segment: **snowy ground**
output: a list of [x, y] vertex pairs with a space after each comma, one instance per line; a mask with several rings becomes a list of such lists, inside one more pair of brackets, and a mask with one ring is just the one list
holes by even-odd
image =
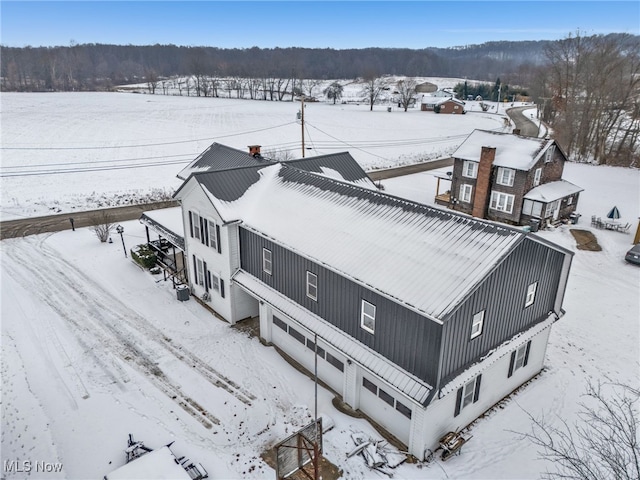
[[[309, 421], [314, 412], [314, 382], [287, 364], [275, 351], [207, 313], [196, 301], [178, 302], [172, 286], [139, 269], [124, 256], [121, 243], [100, 244], [89, 229], [0, 241], [1, 268], [2, 368], [2, 461], [32, 462], [31, 478], [99, 478], [124, 463], [124, 449], [129, 432], [154, 449], [175, 440], [174, 451], [203, 463], [213, 479], [274, 478], [275, 473], [258, 458], [261, 452]], [[630, 246], [632, 234], [593, 230], [603, 248], [601, 252], [577, 251], [568, 226], [539, 234], [576, 252], [564, 306], [568, 314], [553, 326], [544, 371], [541, 376], [471, 428], [472, 439], [459, 455], [444, 463], [399, 466], [395, 478], [537, 478], [550, 466], [539, 460], [535, 448], [516, 433], [530, 431], [529, 414], [558, 423], [560, 418], [572, 422], [577, 419], [578, 403], [588, 380], [608, 380], [639, 385], [638, 291], [640, 268], [624, 263], [623, 254]], [[640, 172], [621, 168], [566, 164], [564, 178], [583, 187], [578, 210], [583, 215], [577, 227], [589, 229], [590, 215], [604, 216], [614, 204], [622, 211], [622, 221], [636, 223], [640, 213]], [[318, 411], [332, 417], [337, 426], [325, 436], [325, 456], [344, 470], [344, 479], [387, 478], [369, 470], [358, 456], [345, 460], [345, 453], [353, 448], [349, 433], [356, 430], [376, 435], [369, 423], [342, 415], [331, 406], [332, 393], [319, 389]], [[431, 204], [435, 193], [435, 177], [429, 172], [383, 181], [386, 192]], [[127, 248], [144, 241], [143, 226], [135, 221], [124, 223]], [[134, 141], [136, 134], [114, 125], [110, 135], [115, 145]], [[23, 186], [12, 186], [18, 205], [30, 205], [33, 199]], [[36, 472], [36, 462], [61, 463], [61, 473]], [[56, 143], [55, 134], [33, 141], [34, 130], [21, 143]], [[59, 187], [80, 180], [74, 174], [53, 178]], [[171, 124], [167, 100], [131, 95], [136, 99], [161, 102]], [[116, 184], [127, 185], [130, 171], [121, 170]], [[25, 478], [27, 472], [2, 472], [5, 478]], [[39, 98], [50, 106], [49, 95], [33, 95], [32, 104]], [[101, 142], [87, 135], [79, 143]], [[181, 165], [161, 167], [175, 174]], [[189, 130], [177, 125], [175, 138]], [[8, 124], [3, 122], [3, 147]], [[152, 175], [153, 169], [134, 170]], [[371, 129], [371, 139], [382, 136]], [[129, 106], [133, 112], [144, 103]], [[247, 138], [237, 146], [253, 143]], [[96, 107], [77, 104], [77, 109]]]
[[[124, 204], [171, 195], [180, 184], [174, 175], [215, 141], [244, 151], [248, 145], [260, 144], [264, 155], [289, 153], [294, 158], [301, 156], [302, 127], [296, 116], [301, 103], [118, 93], [3, 93], [0, 97], [2, 122], [0, 151], [2, 155], [0, 216], [2, 220]], [[405, 112], [395, 106], [376, 105], [372, 113], [365, 104], [347, 104], [307, 103], [305, 109], [305, 136], [306, 156], [348, 151], [367, 170], [423, 161], [449, 155], [476, 128], [506, 131], [503, 113], [482, 113], [476, 102], [469, 102], [470, 113], [463, 115], [438, 115], [415, 108]]]

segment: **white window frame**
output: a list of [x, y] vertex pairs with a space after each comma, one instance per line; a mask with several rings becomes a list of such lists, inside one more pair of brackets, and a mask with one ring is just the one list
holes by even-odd
[[263, 268], [263, 272], [268, 273], [266, 274], [272, 275], [272, 251], [266, 248], [263, 248], [262, 263]]
[[545, 153], [545, 163], [549, 163], [552, 162], [555, 151], [555, 145], [553, 145], [549, 147]]
[[528, 344], [526, 344], [517, 349], [512, 374], [516, 372], [518, 369], [523, 367], [526, 355], [526, 352]]
[[217, 250], [218, 248], [218, 244], [216, 232], [216, 223], [212, 220], [207, 220], [208, 235], [209, 241], [209, 246], [214, 249]]
[[361, 305], [361, 328], [370, 333], [374, 335], [375, 329], [376, 306], [373, 304], [363, 299]]
[[525, 308], [530, 306], [534, 304], [536, 295], [537, 287], [538, 282], [534, 282], [528, 286], [525, 301]]
[[573, 203], [573, 198], [574, 198], [573, 196], [569, 196], [568, 198], [567, 196], [567, 206], [572, 205]]
[[[463, 167], [462, 174], [464, 177], [471, 178], [477, 178], [478, 164], [479, 163], [475, 162], [466, 160], [463, 163]], [[470, 169], [471, 171], [468, 170]]]
[[471, 334], [470, 339], [474, 339], [482, 334], [485, 314], [485, 310], [482, 310], [474, 314], [472, 319]]
[[460, 410], [464, 409], [467, 406], [473, 402], [475, 394], [476, 386], [477, 381], [478, 377], [476, 377], [464, 385], [461, 405], [460, 406]]
[[490, 208], [493, 210], [499, 211], [510, 214], [513, 212], [514, 199], [514, 195], [502, 192], [492, 191], [491, 196]]
[[200, 227], [201, 226], [200, 221], [200, 215], [197, 213], [192, 211], [192, 219], [193, 237], [200, 241], [202, 241], [202, 233]]
[[542, 173], [542, 168], [537, 168], [534, 173], [534, 177], [533, 184], [534, 187], [540, 185]]
[[212, 272], [211, 273], [211, 289], [219, 293], [220, 293], [220, 276]]
[[201, 286], [204, 286], [206, 281], [205, 277], [206, 273], [204, 267], [204, 261], [198, 257], [194, 257], [196, 258], [197, 278], [197, 284]]
[[307, 271], [306, 274], [306, 293], [307, 297], [311, 298], [312, 300], [317, 301], [318, 288], [317, 279], [317, 275], [311, 272]]
[[469, 184], [461, 184], [460, 187], [460, 196], [459, 201], [467, 203], [471, 203], [471, 197], [473, 189], [473, 186]]
[[509, 168], [503, 167], [499, 167], [498, 170], [497, 180], [496, 180], [499, 185], [509, 186], [513, 186], [515, 175], [515, 170]]

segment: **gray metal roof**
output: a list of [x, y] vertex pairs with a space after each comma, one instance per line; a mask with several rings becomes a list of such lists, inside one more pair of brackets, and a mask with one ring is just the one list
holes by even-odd
[[281, 162], [295, 167], [299, 169], [331, 177], [335, 177], [340, 176], [342, 180], [365, 187], [375, 188], [375, 184], [362, 168], [347, 151], [338, 153], [299, 159]]
[[236, 149], [215, 142], [202, 153], [178, 174], [178, 178], [185, 180], [193, 173], [208, 171], [214, 171], [230, 169], [247, 166], [265, 165], [272, 162], [262, 157], [255, 157], [246, 152]]

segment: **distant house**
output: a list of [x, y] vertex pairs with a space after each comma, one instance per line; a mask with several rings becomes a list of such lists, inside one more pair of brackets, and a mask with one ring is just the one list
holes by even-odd
[[[185, 254], [191, 293], [231, 324], [250, 318], [259, 319], [260, 337], [312, 372], [317, 354], [317, 375], [346, 405], [363, 413], [406, 445], [409, 452], [420, 459], [448, 432], [459, 430], [542, 370], [551, 325], [563, 314], [562, 303], [573, 253], [524, 231], [394, 197], [380, 192], [348, 152], [283, 162], [263, 161], [250, 165], [238, 150], [210, 147], [225, 158], [210, 157], [210, 169], [194, 163], [185, 170], [191, 172], [175, 194], [183, 213]], [[229, 169], [233, 157], [242, 164]]]
[[461, 114], [465, 113], [465, 103], [462, 101], [452, 97], [445, 97], [429, 96], [425, 95], [422, 99], [421, 106], [421, 111], [433, 111], [437, 113], [452, 114]]
[[566, 157], [562, 150], [553, 139], [544, 139], [479, 130], [474, 130], [453, 154], [454, 162], [450, 195], [437, 197], [435, 202], [474, 216], [516, 225], [532, 225], [541, 227], [567, 219], [576, 211], [580, 193], [583, 189], [561, 178]]

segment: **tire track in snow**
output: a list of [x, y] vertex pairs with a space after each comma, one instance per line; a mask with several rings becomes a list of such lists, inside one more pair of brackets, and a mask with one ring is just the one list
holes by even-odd
[[[207, 428], [220, 424], [219, 420], [192, 398], [184, 394], [179, 387], [170, 381], [154, 360], [167, 352], [200, 374], [213, 386], [223, 389], [248, 406], [256, 397], [245, 389], [239, 386], [191, 353], [185, 351], [165, 336], [142, 317], [104, 290], [91, 279], [57, 256], [53, 250], [44, 244], [46, 237], [36, 239], [32, 237], [16, 242], [2, 242], [11, 261], [4, 262], [14, 278], [30, 290], [37, 284], [36, 295], [57, 312], [75, 331], [76, 336], [87, 353], [113, 378], [122, 373], [122, 369], [114, 374], [109, 366], [100, 359], [112, 353], [132, 365], [160, 390]], [[10, 262], [15, 262], [21, 268], [14, 268]], [[24, 277], [21, 270], [29, 272]]]

